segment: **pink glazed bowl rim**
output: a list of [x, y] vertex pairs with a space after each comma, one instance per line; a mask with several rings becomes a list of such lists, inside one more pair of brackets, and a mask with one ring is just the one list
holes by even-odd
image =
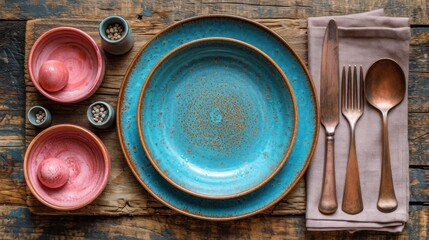
[[[86, 99], [96, 92], [100, 85], [103, 79], [105, 70], [105, 64], [102, 53], [95, 40], [85, 32], [79, 29], [72, 27], [58, 27], [49, 30], [42, 34], [36, 41], [32, 46], [28, 60], [28, 66], [30, 78], [37, 90], [41, 93], [46, 97], [54, 101], [62, 103], [74, 103], [79, 102]], [[80, 94], [78, 97], [70, 99], [64, 99], [53, 96], [48, 92], [44, 90], [35, 78], [33, 63], [37, 49], [46, 39], [55, 34], [57, 34], [60, 32], [69, 33], [73, 33], [79, 35], [85, 39], [87, 44], [92, 47], [96, 54], [97, 62], [97, 71], [94, 83], [90, 89], [86, 94]]]
[[[26, 151], [24, 159], [24, 174], [27, 185], [34, 196], [41, 202], [45, 205], [51, 208], [58, 210], [75, 210], [83, 207], [87, 205], [96, 199], [104, 190], [108, 182], [109, 177], [110, 173], [110, 157], [107, 149], [103, 142], [93, 133], [87, 129], [76, 125], [70, 124], [61, 124], [52, 126], [39, 133], [31, 142]], [[87, 138], [95, 143], [102, 154], [104, 161], [105, 166], [104, 169], [104, 175], [101, 184], [99, 184], [96, 190], [92, 193], [90, 199], [89, 197], [87, 201], [77, 205], [71, 206], [63, 206], [52, 203], [45, 198], [37, 192], [30, 179], [29, 172], [30, 156], [32, 152], [34, 147], [38, 144], [39, 139], [43, 138], [46, 135], [59, 130], [71, 130], [79, 132]]]

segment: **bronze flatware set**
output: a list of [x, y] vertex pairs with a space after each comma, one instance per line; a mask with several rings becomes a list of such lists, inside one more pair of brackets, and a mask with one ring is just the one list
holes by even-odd
[[[396, 199], [393, 181], [390, 157], [388, 130], [388, 112], [402, 101], [405, 95], [406, 87], [406, 80], [403, 70], [394, 60], [386, 58], [381, 59], [373, 63], [368, 70], [364, 82], [363, 67], [359, 66], [359, 74], [356, 66], [348, 66], [348, 72], [343, 65], [342, 73], [341, 94], [340, 98], [339, 63], [339, 42], [338, 27], [334, 20], [330, 20], [326, 29], [322, 49], [320, 98], [321, 122], [325, 129], [326, 139], [325, 158], [321, 197], [319, 204], [319, 211], [324, 214], [334, 214], [338, 208], [336, 191], [334, 137], [336, 128], [340, 121], [340, 103], [342, 113], [349, 123], [350, 129], [350, 141], [342, 205], [342, 211], [348, 214], [359, 214], [364, 208], [359, 172], [358, 155], [356, 150], [355, 131], [358, 121], [364, 113], [365, 97], [369, 104], [380, 111], [382, 116], [382, 151], [381, 172], [379, 194], [377, 205], [379, 211], [387, 213], [396, 210], [398, 203]], [[371, 159], [362, 159], [367, 162]]]

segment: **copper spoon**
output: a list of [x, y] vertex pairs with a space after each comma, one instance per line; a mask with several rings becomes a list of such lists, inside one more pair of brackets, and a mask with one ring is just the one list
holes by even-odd
[[396, 210], [398, 204], [396, 199], [392, 176], [388, 134], [388, 120], [387, 116], [389, 111], [403, 100], [406, 92], [406, 82], [404, 73], [398, 63], [390, 59], [381, 59], [377, 61], [368, 69], [365, 80], [365, 94], [367, 101], [381, 112], [383, 121], [383, 137], [382, 158], [382, 162], [380, 186], [377, 208], [382, 212], [391, 212]]

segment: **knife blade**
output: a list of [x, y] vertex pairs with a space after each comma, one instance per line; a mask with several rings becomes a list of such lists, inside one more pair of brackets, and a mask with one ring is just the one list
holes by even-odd
[[334, 139], [335, 130], [339, 122], [339, 116], [340, 112], [339, 103], [339, 59], [338, 55], [339, 51], [338, 34], [338, 30], [336, 22], [334, 20], [330, 20], [326, 29], [323, 41], [322, 50], [321, 77], [320, 99], [321, 115], [321, 122], [325, 129], [326, 135], [325, 157], [324, 166], [324, 171], [321, 196], [319, 204], [319, 211], [324, 214], [334, 214], [337, 209], [336, 184], [335, 177]]

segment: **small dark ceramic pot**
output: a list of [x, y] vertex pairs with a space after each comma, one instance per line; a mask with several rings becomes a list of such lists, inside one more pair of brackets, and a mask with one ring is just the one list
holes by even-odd
[[[133, 34], [130, 27], [125, 19], [119, 16], [110, 16], [101, 21], [99, 28], [99, 33], [102, 39], [101, 44], [104, 50], [109, 53], [115, 55], [121, 55], [126, 53], [131, 50], [134, 44], [134, 39]], [[116, 23], [122, 25], [123, 27], [122, 37], [117, 40], [113, 40], [109, 39], [108, 35], [106, 32], [107, 27], [111, 25]]]
[[[93, 103], [88, 107], [87, 112], [87, 117], [92, 126], [99, 129], [106, 129], [110, 127], [113, 124], [115, 120], [115, 111], [111, 105], [106, 102], [102, 101], [98, 101]], [[107, 113], [104, 118], [101, 122], [97, 122], [94, 118], [93, 112], [93, 107], [97, 105], [99, 105], [102, 107], [106, 110], [107, 110]]]
[[[49, 110], [41, 106], [33, 106], [28, 112], [27, 117], [29, 122], [36, 127], [41, 128], [45, 128], [49, 126], [50, 126], [52, 120], [52, 116]], [[40, 121], [41, 120], [37, 121], [37, 117], [36, 114], [41, 111], [45, 114], [44, 120]]]

